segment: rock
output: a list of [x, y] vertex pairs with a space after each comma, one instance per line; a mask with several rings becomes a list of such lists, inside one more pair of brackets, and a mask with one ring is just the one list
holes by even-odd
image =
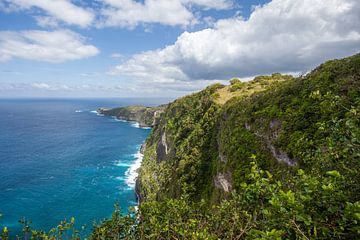
[[227, 158], [226, 155], [220, 152], [219, 153], [219, 157], [220, 161], [226, 163], [227, 162]]
[[143, 154], [145, 153], [146, 147], [146, 143], [143, 143], [140, 148], [140, 153]]
[[166, 139], [166, 132], [163, 132], [159, 141], [157, 145], [156, 154], [157, 152], [157, 161], [159, 162], [165, 160], [169, 150], [168, 151], [168, 147]]
[[230, 173], [222, 174], [224, 173], [218, 173], [215, 178], [214, 181], [215, 187], [224, 191], [225, 192], [231, 192], [232, 190], [232, 184], [230, 182], [231, 177]]
[[139, 203], [141, 200], [140, 188], [141, 184], [140, 186], [140, 181], [138, 177], [135, 182], [135, 189], [136, 199]]

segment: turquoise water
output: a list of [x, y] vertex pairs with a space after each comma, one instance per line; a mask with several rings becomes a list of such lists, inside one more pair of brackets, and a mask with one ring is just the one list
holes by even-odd
[[118, 100], [0, 100], [0, 211], [4, 215], [0, 220], [0, 227], [6, 226], [12, 230], [14, 235], [20, 231], [18, 220], [24, 217], [31, 220], [35, 228], [49, 229], [57, 225], [61, 219], [69, 219], [74, 216], [78, 227], [83, 225], [87, 225], [85, 232], [89, 232], [94, 221], [110, 217], [116, 202], [124, 209], [137, 204], [134, 191], [134, 180], [141, 156], [138, 151], [151, 130], [139, 128], [136, 124], [128, 122], [122, 122], [110, 117], [100, 116], [93, 111], [100, 107], [111, 107], [138, 104], [156, 105], [165, 101], [161, 100], [137, 99], [129, 100]]

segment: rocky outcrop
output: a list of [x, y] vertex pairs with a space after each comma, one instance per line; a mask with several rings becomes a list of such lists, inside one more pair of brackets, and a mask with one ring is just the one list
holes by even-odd
[[146, 143], [143, 143], [140, 148], [140, 153], [143, 154], [145, 153], [146, 149]]
[[140, 127], [153, 127], [159, 123], [160, 116], [164, 111], [166, 107], [166, 105], [160, 105], [162, 106], [155, 107], [135, 106], [131, 106], [115, 108], [98, 108], [97, 112], [106, 116], [112, 116], [117, 118], [117, 119], [129, 121], [133, 121], [138, 122]]
[[[280, 149], [278, 149], [274, 146], [273, 142], [275, 142], [279, 135], [281, 131], [281, 122], [277, 119], [272, 119], [269, 124], [270, 133], [265, 133], [255, 132], [255, 135], [262, 138], [264, 141], [267, 147], [270, 151], [273, 157], [279, 162], [287, 164], [289, 166], [296, 166], [298, 161], [297, 159], [293, 159], [288, 156], [288, 154]], [[250, 125], [249, 124], [246, 128], [248, 130], [252, 129]]]
[[168, 149], [167, 141], [166, 136], [166, 132], [163, 132], [159, 141], [157, 145], [157, 151], [156, 149], [157, 157], [157, 161], [159, 162], [165, 160], [165, 159], [167, 155], [169, 150]]
[[227, 193], [227, 192], [231, 192], [232, 190], [231, 177], [230, 173], [228, 173], [222, 174], [224, 173], [219, 173], [215, 176], [214, 183], [215, 187]]

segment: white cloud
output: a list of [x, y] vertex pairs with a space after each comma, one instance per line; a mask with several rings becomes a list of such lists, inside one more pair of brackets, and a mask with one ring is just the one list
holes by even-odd
[[97, 55], [99, 51], [95, 46], [86, 44], [84, 38], [76, 33], [68, 30], [58, 30], [56, 31], [24, 31], [20, 32], [10, 31], [0, 31], [0, 61], [7, 61], [16, 58], [26, 59], [49, 62], [62, 62], [86, 58]]
[[46, 27], [57, 28], [59, 25], [58, 21], [52, 17], [46, 16], [35, 16], [35, 19], [37, 23], [40, 27]]
[[9, 11], [9, 9], [16, 10], [22, 10], [35, 8], [43, 10], [47, 15], [45, 19], [39, 18], [37, 19], [40, 24], [44, 24], [44, 20], [49, 21], [51, 18], [51, 23], [57, 20], [71, 25], [77, 25], [81, 27], [87, 27], [94, 21], [95, 15], [92, 11], [80, 7], [74, 4], [69, 0], [0, 0], [0, 6], [3, 5], [5, 10]]
[[126, 56], [120, 53], [114, 53], [109, 56], [114, 59], [118, 59], [122, 60], [126, 58]]
[[49, 84], [45, 83], [32, 83], [31, 86], [32, 87], [36, 89], [41, 89], [50, 90], [51, 88], [51, 86]]
[[134, 0], [103, 0], [106, 7], [102, 9], [101, 15], [103, 19], [99, 24], [100, 27], [109, 26], [113, 26], [131, 28], [135, 27], [139, 24], [154, 23], [159, 23], [164, 25], [177, 26], [175, 25], [187, 26], [198, 22], [191, 10], [192, 6], [196, 6], [203, 9], [229, 9], [232, 5], [232, 0], [146, 0], [142, 3]]
[[300, 72], [305, 71], [328, 59], [347, 56], [360, 51], [360, 2], [356, 0], [274, 0], [270, 3], [255, 8], [248, 20], [240, 17], [222, 20], [215, 23], [214, 27], [196, 32], [184, 32], [174, 44], [159, 50], [150, 51], [135, 55], [128, 60], [115, 67], [109, 72], [113, 75], [120, 75], [130, 77], [139, 81], [170, 82], [217, 79], [228, 79], [235, 76], [244, 77], [275, 72]]

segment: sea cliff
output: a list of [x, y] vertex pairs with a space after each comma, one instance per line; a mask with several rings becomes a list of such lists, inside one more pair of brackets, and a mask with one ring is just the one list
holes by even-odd
[[97, 109], [97, 112], [106, 116], [112, 116], [122, 120], [138, 122], [140, 127], [153, 127], [158, 124], [160, 115], [164, 110], [166, 106], [167, 105], [162, 105], [160, 106], [155, 107], [135, 106], [131, 106], [115, 108], [101, 108]]
[[[305, 76], [295, 77], [276, 73], [269, 76], [259, 76], [246, 83], [233, 78], [230, 85], [215, 84], [199, 92], [181, 98], [167, 105], [147, 141], [138, 181], [142, 224], [140, 229], [161, 238], [167, 236], [191, 238], [195, 236], [206, 236], [201, 239], [229, 239], [238, 238], [261, 239], [291, 239], [301, 236], [307, 239], [320, 238], [359, 237], [360, 231], [353, 219], [355, 213], [360, 213], [360, 166], [359, 162], [360, 144], [360, 54], [345, 59], [329, 61], [321, 65]], [[175, 215], [183, 222], [172, 225], [167, 221]], [[220, 227], [217, 222], [230, 222]]]
[[139, 210], [135, 216], [131, 214], [122, 218], [115, 212], [112, 218], [94, 229], [93, 236], [108, 239], [120, 232], [125, 239], [360, 239], [360, 116], [360, 54], [343, 59], [328, 61], [304, 76], [296, 77], [275, 73], [269, 76], [259, 76], [248, 82], [232, 79], [229, 85], [214, 84], [196, 93], [177, 99], [164, 107], [142, 149], [144, 155], [137, 182], [137, 189], [140, 199]]

